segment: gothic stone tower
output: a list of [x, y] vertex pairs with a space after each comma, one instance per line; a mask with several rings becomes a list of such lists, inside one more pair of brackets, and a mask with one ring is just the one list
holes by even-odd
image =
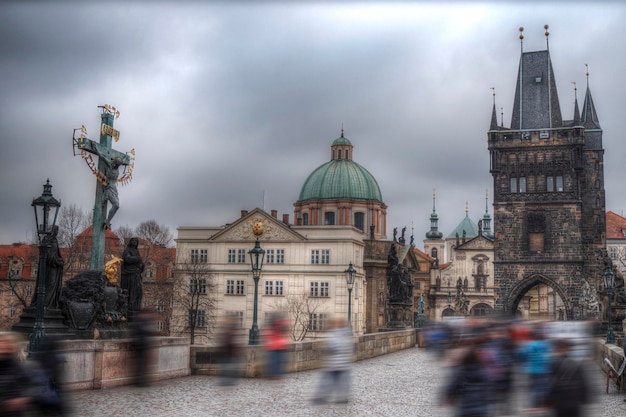
[[521, 52], [516, 89], [510, 128], [498, 126], [494, 100], [491, 124], [488, 134], [488, 147], [490, 154], [490, 169], [494, 183], [494, 224], [495, 244], [494, 263], [496, 311], [513, 314], [526, 292], [540, 283], [546, 285], [563, 301], [565, 319], [582, 319], [582, 284], [585, 279], [596, 289], [601, 279], [601, 270], [598, 252], [605, 247], [605, 198], [603, 164], [602, 134], [589, 88], [588, 73], [585, 99], [581, 116], [576, 100], [573, 120], [562, 120], [554, 75], [548, 48], [542, 51]]

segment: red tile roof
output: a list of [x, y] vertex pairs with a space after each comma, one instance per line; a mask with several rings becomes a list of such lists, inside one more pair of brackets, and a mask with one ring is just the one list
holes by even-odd
[[625, 239], [626, 223], [626, 218], [623, 217], [609, 210], [606, 214], [606, 239]]

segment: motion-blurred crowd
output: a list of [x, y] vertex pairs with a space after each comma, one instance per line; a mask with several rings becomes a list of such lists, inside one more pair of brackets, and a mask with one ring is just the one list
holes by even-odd
[[558, 322], [537, 321], [476, 320], [467, 322], [440, 322], [429, 325], [424, 332], [426, 345], [441, 362], [447, 371], [446, 383], [441, 391], [441, 404], [455, 407], [457, 416], [478, 417], [515, 415], [520, 409], [529, 414], [575, 417], [584, 415], [585, 405], [591, 401], [590, 389], [586, 366], [591, 358], [589, 344], [593, 331], [593, 323], [580, 327], [576, 336], [559, 334]]

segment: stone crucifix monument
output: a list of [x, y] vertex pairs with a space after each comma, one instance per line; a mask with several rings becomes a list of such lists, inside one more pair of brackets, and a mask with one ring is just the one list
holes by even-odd
[[[117, 183], [125, 184], [131, 180], [134, 163], [134, 149], [127, 153], [120, 152], [112, 148], [112, 140], [119, 141], [120, 132], [113, 128], [114, 118], [118, 118], [120, 114], [116, 108], [108, 105], [98, 106], [103, 109], [101, 116], [100, 141], [96, 142], [87, 137], [87, 132], [84, 126], [79, 129], [75, 129], [75, 133], [80, 130], [80, 136], [74, 139], [75, 147], [81, 151], [81, 155], [97, 178], [93, 219], [92, 245], [90, 263], [90, 269], [94, 271], [100, 271], [104, 269], [105, 236], [106, 229], [111, 229], [111, 221], [119, 207], [119, 200], [117, 190]], [[93, 155], [98, 156], [98, 164], [94, 162]], [[120, 178], [120, 167], [124, 167], [122, 175]]]

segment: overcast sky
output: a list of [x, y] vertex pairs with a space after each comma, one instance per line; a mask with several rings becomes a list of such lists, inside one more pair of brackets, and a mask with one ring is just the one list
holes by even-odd
[[47, 177], [64, 206], [75, 204], [87, 212], [94, 207], [95, 178], [80, 156], [72, 156], [72, 129], [85, 125], [92, 139], [99, 140], [100, 104], [115, 105], [121, 113], [114, 126], [122, 133], [114, 148], [121, 151], [137, 150], [132, 182], [119, 188], [121, 207], [112, 222], [114, 229], [152, 219], [169, 227], [175, 237], [177, 226], [220, 225], [237, 220], [240, 210], [258, 207], [289, 214], [293, 222], [293, 205], [308, 174], [330, 159], [330, 146], [342, 129], [354, 146], [354, 160], [369, 170], [377, 180], [388, 209], [388, 231], [406, 226], [421, 248], [432, 209], [432, 189], [436, 188], [440, 230], [447, 236], [464, 217], [467, 200], [470, 217], [476, 222], [485, 212], [485, 192], [489, 189], [491, 214], [492, 179], [489, 171], [487, 139], [494, 89], [497, 109], [502, 108], [505, 126], [509, 126], [520, 53], [519, 26], [525, 26], [524, 51], [545, 50], [544, 24], [550, 24], [549, 45], [564, 119], [573, 119], [574, 85], [576, 81], [580, 106], [586, 89], [585, 64], [589, 64], [589, 81], [604, 137], [607, 210], [622, 214], [626, 208], [622, 183], [626, 175], [626, 151], [623, 126], [626, 103], [626, 6], [618, 2], [494, 2], [348, 3], [319, 2], [277, 2], [203, 3], [109, 1], [96, 3], [58, 2], [51, 4], [3, 2], [0, 7], [0, 244], [28, 240], [35, 230], [31, 199], [40, 195]]

